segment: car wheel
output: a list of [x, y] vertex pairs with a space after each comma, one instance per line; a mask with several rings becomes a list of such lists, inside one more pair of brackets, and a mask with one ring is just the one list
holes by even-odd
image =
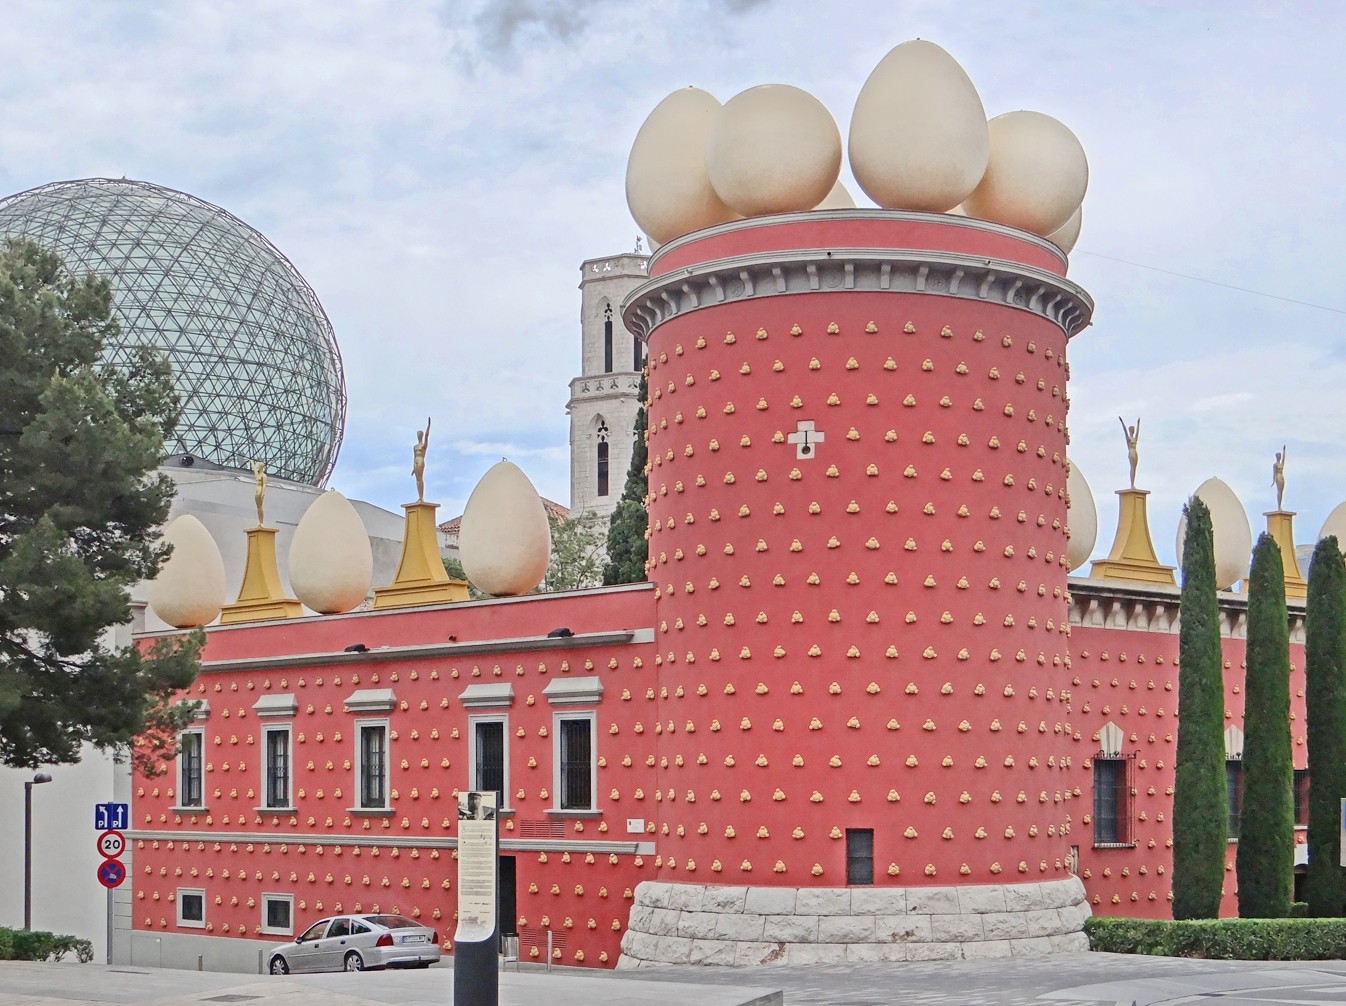
[[286, 975], [290, 973], [290, 969], [285, 959], [281, 956], [277, 955], [270, 959], [269, 970], [272, 975]]
[[352, 951], [347, 953], [344, 959], [344, 970], [348, 972], [359, 972], [365, 969], [364, 961], [358, 952]]

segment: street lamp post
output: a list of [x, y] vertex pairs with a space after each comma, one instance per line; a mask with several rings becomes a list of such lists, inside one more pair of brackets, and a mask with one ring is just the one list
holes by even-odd
[[37, 772], [31, 781], [24, 781], [25, 798], [24, 839], [24, 930], [31, 930], [31, 896], [32, 892], [31, 873], [32, 845], [32, 789], [34, 785], [52, 782], [52, 776], [44, 772]]

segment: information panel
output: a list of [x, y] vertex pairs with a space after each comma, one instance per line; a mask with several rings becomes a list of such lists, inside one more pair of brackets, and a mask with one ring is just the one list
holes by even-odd
[[460, 792], [458, 814], [458, 924], [454, 942], [481, 942], [491, 938], [496, 928], [498, 839], [496, 813], [496, 793], [492, 792]]

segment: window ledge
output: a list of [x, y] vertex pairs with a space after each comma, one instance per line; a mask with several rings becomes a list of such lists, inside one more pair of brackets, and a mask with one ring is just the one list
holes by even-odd
[[205, 921], [178, 920], [177, 925], [180, 928], [197, 929], [204, 930], [206, 926]]
[[204, 814], [209, 812], [207, 807], [202, 806], [173, 806], [168, 809], [175, 814]]
[[1100, 849], [1104, 850], [1111, 849], [1134, 849], [1138, 847], [1137, 843], [1133, 842], [1119, 842], [1117, 843], [1094, 843], [1092, 847], [1095, 849]]
[[294, 815], [298, 813], [297, 808], [292, 806], [276, 807], [259, 806], [254, 808], [254, 811], [261, 814], [270, 814], [282, 816], [287, 815]]
[[354, 807], [346, 809], [348, 813], [356, 815], [369, 816], [381, 816], [390, 817], [394, 815], [395, 811], [391, 808], [367, 808]]
[[603, 812], [599, 810], [563, 809], [549, 808], [544, 810], [545, 814], [552, 817], [585, 818], [597, 819], [601, 817]]

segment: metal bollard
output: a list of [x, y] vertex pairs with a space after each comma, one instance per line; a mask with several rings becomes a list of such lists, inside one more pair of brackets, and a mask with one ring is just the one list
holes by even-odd
[[547, 935], [546, 971], [550, 973], [552, 969], [553, 943], [553, 933], [549, 928]]

